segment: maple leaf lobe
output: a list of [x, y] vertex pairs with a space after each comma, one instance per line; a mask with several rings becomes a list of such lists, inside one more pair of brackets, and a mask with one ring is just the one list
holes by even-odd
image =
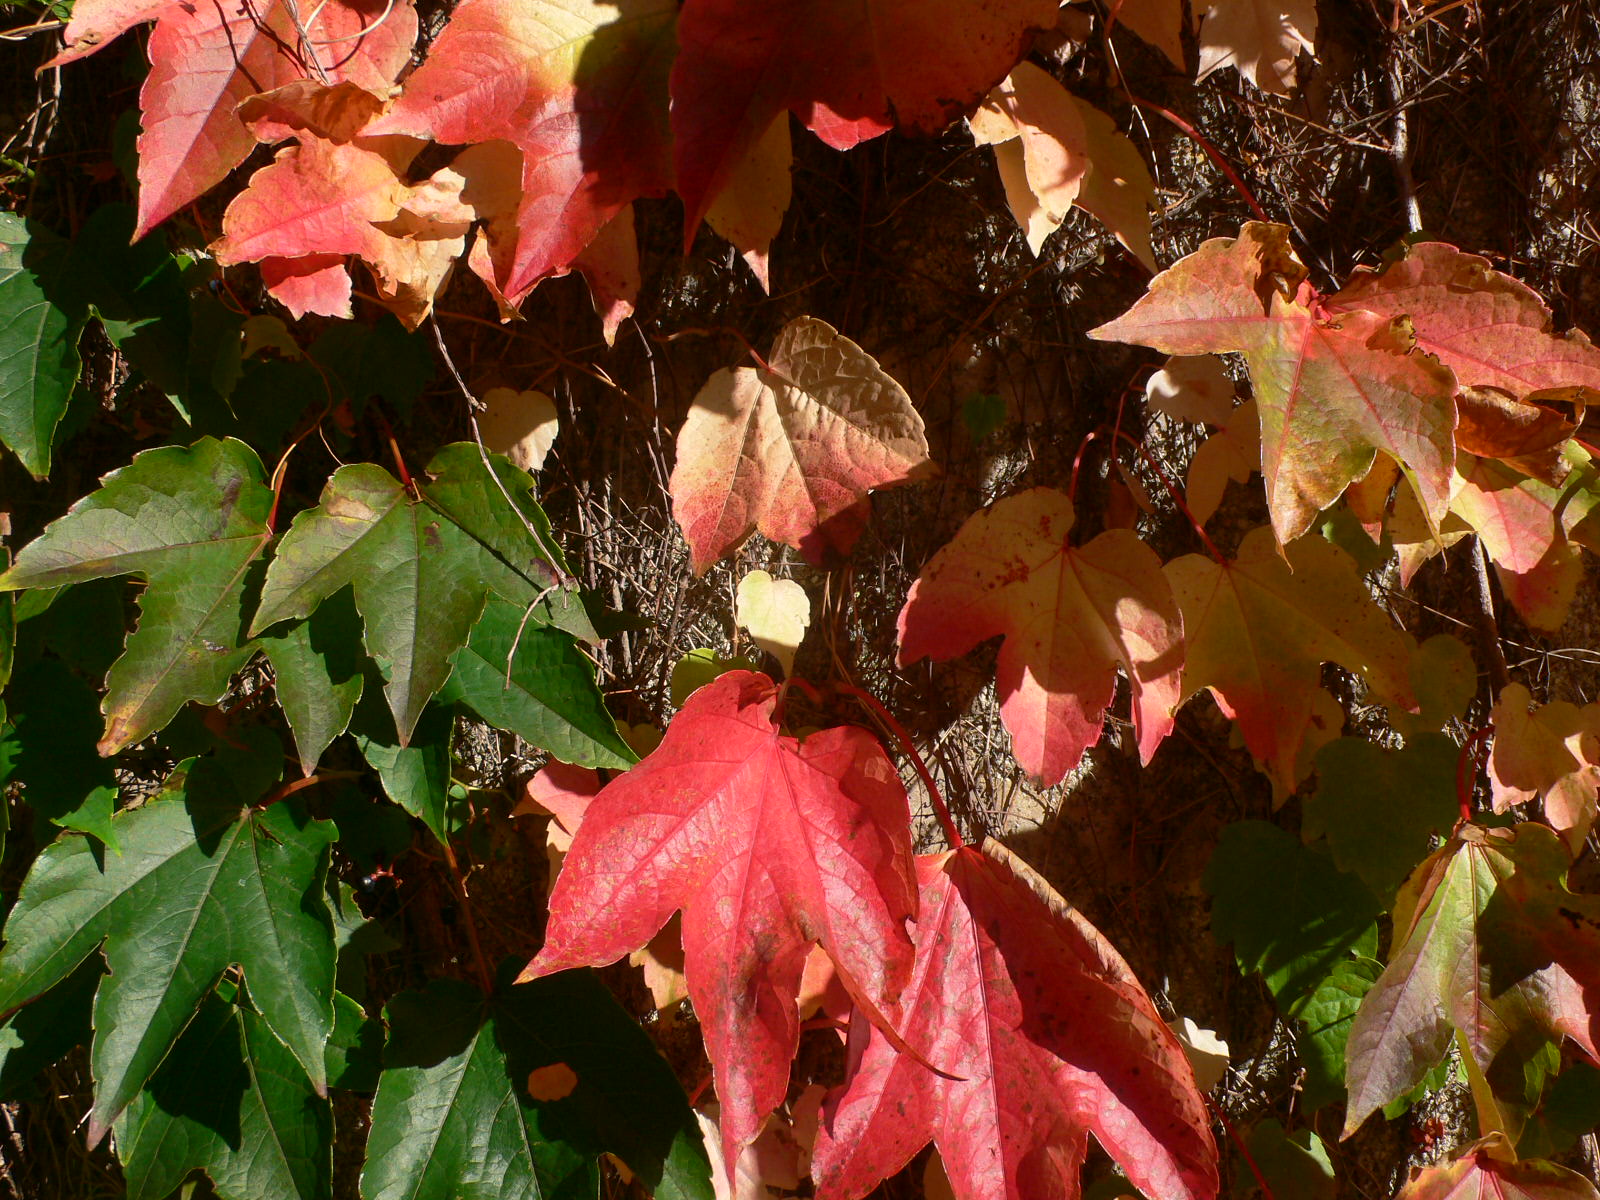
[[922, 570], [898, 619], [900, 665], [925, 657], [941, 661], [963, 654], [988, 637], [1004, 636], [996, 675], [1002, 711], [1020, 765], [1048, 783], [1059, 780], [1099, 738], [1119, 665], [1129, 678], [1140, 753], [1146, 763], [1172, 726], [1183, 656], [1182, 618], [1157, 556], [1129, 530], [1107, 530], [1081, 548], [1068, 541], [1075, 516], [1070, 500], [1060, 492], [1041, 487], [1010, 497], [973, 516]]
[[902, 1166], [930, 1139], [936, 1141], [958, 1195], [986, 1200], [1062, 1200], [1079, 1195], [1077, 1178], [1091, 1131], [1145, 1193], [1161, 1200], [1200, 1200], [1216, 1194], [1216, 1153], [1202, 1101], [1180, 1047], [1117, 952], [1039, 876], [992, 839], [983, 845], [919, 858], [916, 868], [922, 893], [915, 962], [905, 1010], [945, 1075], [936, 1074], [872, 1032], [856, 1073], [827, 1102], [828, 1117], [819, 1133], [814, 1170], [820, 1200], [855, 1200]]
[[576, 966], [607, 964], [647, 944], [675, 911], [682, 910], [685, 969], [690, 994], [701, 1017], [724, 1111], [724, 1151], [731, 1165], [782, 1098], [798, 1037], [797, 995], [809, 944], [822, 944], [858, 1003], [882, 1015], [894, 1012], [911, 967], [911, 943], [904, 924], [917, 910], [906, 791], [876, 740], [864, 730], [840, 726], [796, 742], [772, 724], [778, 689], [765, 675], [733, 670], [697, 691], [685, 703], [657, 750], [601, 791], [587, 810], [551, 896], [547, 943], [523, 973], [528, 979]]

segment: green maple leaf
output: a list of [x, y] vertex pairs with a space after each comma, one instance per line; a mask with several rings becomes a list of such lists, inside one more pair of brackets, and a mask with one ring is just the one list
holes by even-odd
[[16, 564], [0, 577], [0, 590], [54, 587], [103, 577], [132, 574], [145, 580], [139, 624], [107, 676], [106, 729], [98, 750], [108, 756], [162, 728], [186, 702], [216, 703], [254, 649], [244, 636], [244, 607], [251, 568], [266, 545], [272, 496], [256, 453], [240, 441], [203, 438], [191, 447], [165, 447], [142, 452], [127, 466], [104, 477], [100, 489], [81, 500], [18, 554]]
[[1300, 1060], [1307, 1070], [1302, 1092], [1303, 1103], [1312, 1111], [1344, 1096], [1345, 1051], [1350, 1025], [1364, 997], [1381, 972], [1381, 964], [1367, 957], [1340, 961], [1299, 1009], [1298, 1017], [1302, 1027], [1297, 1039]]
[[69, 250], [64, 240], [16, 214], [0, 212], [0, 438], [37, 479], [49, 473], [53, 440], [79, 375], [81, 363], [77, 347], [85, 318], [82, 307], [62, 300]]
[[337, 836], [331, 823], [308, 821], [286, 801], [256, 810], [235, 790], [236, 771], [216, 760], [199, 760], [166, 795], [112, 819], [123, 853], [109, 855], [83, 837], [62, 837], [46, 848], [34, 862], [7, 922], [0, 960], [0, 1012], [32, 999], [60, 982], [102, 944], [110, 972], [96, 991], [91, 1059], [96, 1093], [89, 1120], [89, 1142], [95, 1144], [158, 1067], [224, 971], [235, 964], [260, 985], [253, 994], [264, 1019], [318, 1089], [325, 1087], [324, 1047], [333, 1024], [334, 934], [323, 890], [329, 843]]
[[1369, 957], [1376, 953], [1379, 904], [1358, 878], [1338, 870], [1327, 857], [1303, 845], [1294, 835], [1264, 821], [1241, 821], [1226, 827], [1204, 876], [1204, 885], [1212, 897], [1212, 932], [1218, 943], [1233, 944], [1240, 971], [1260, 973], [1283, 1013], [1293, 1016], [1337, 965], [1353, 954]]
[[517, 963], [508, 963], [492, 998], [458, 981], [436, 981], [422, 991], [402, 994], [387, 1006], [390, 1029], [384, 1069], [374, 1101], [361, 1193], [368, 1200], [534, 1200], [539, 1197], [594, 1196], [598, 1186], [596, 1159], [602, 1151], [616, 1154], [659, 1200], [711, 1200], [710, 1170], [701, 1135], [676, 1080], [645, 1035], [590, 972], [568, 972], [526, 984], [513, 984]]
[[1360, 877], [1383, 903], [1389, 903], [1413, 868], [1431, 851], [1433, 834], [1450, 832], [1460, 811], [1455, 791], [1459, 748], [1441, 733], [1420, 733], [1411, 738], [1402, 750], [1388, 750], [1359, 738], [1340, 738], [1321, 748], [1316, 756], [1317, 789], [1304, 806], [1304, 833], [1313, 839], [1326, 834], [1337, 866]]
[[568, 572], [548, 536], [548, 525], [528, 495], [533, 481], [507, 464], [496, 467], [505, 495], [490, 476], [476, 446], [464, 443], [444, 448], [428, 467], [432, 482], [408, 488], [374, 464], [341, 467], [329, 480], [318, 507], [298, 514], [269, 566], [252, 632], [257, 633], [285, 619], [304, 619], [333, 594], [350, 585], [364, 624], [366, 648], [388, 680], [384, 689], [403, 745], [407, 742], [425, 705], [450, 675], [450, 656], [465, 643], [491, 592], [525, 609], [536, 602], [532, 620], [593, 636], [576, 596], [560, 584]]
[[454, 671], [441, 698], [464, 702], [493, 727], [510, 731], [567, 763], [591, 767], [626, 768], [638, 759], [623, 741], [595, 683], [593, 667], [567, 632], [551, 628], [523, 627], [521, 607], [492, 599], [467, 642], [454, 656]]
[[117, 1146], [129, 1200], [162, 1200], [175, 1192], [193, 1169], [204, 1169], [221, 1197], [327, 1200], [332, 1194], [332, 1112], [327, 1097], [318, 1096], [298, 1063], [258, 1014], [212, 994], [205, 998], [196, 1015], [142, 1092], [131, 1102], [117, 1126]]
[[364, 686], [359, 649], [360, 621], [347, 592], [341, 591], [329, 602], [320, 605], [308, 619], [292, 623], [279, 633], [259, 639], [262, 649], [273, 668], [275, 693], [293, 734], [304, 776], [310, 777], [327, 746], [348, 728]]

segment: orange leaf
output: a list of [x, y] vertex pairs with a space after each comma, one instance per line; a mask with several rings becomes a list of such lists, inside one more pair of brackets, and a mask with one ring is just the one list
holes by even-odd
[[542, 279], [566, 272], [606, 225], [637, 197], [664, 194], [672, 180], [667, 124], [667, 73], [674, 52], [675, 0], [463, 0], [388, 115], [372, 131], [408, 134], [454, 145], [504, 141], [521, 152], [515, 205], [491, 228], [490, 249], [495, 284], [511, 306], [519, 304]]
[[1247, 749], [1272, 779], [1279, 801], [1293, 791], [1298, 779], [1296, 765], [1320, 692], [1321, 662], [1332, 661], [1362, 675], [1378, 698], [1413, 712], [1417, 707], [1409, 676], [1412, 643], [1373, 602], [1349, 556], [1316, 536], [1303, 539], [1283, 548], [1288, 560], [1274, 551], [1270, 531], [1256, 528], [1244, 538], [1236, 560], [1223, 564], [1197, 554], [1170, 561], [1164, 568], [1183, 614], [1188, 660], [1184, 673], [1183, 698], [1208, 686], [1225, 714], [1237, 721]]
[[901, 666], [927, 656], [942, 661], [966, 652], [983, 639], [1004, 636], [996, 674], [1002, 718], [1012, 736], [1017, 762], [1048, 785], [1059, 781], [1101, 737], [1104, 709], [1112, 698], [1119, 663], [1130, 681], [1134, 725], [1141, 758], [1146, 763], [1172, 728], [1183, 656], [1183, 624], [1157, 555], [1129, 530], [1107, 530], [1080, 548], [1068, 541], [1075, 515], [1070, 500], [1060, 492], [1040, 487], [1003, 500], [971, 517], [953, 539], [925, 565], [898, 619]]
[[1495, 812], [1544, 796], [1545, 812], [1553, 827], [1565, 834], [1569, 845], [1580, 845], [1595, 821], [1597, 796], [1600, 792], [1600, 704], [1591, 703], [1582, 707], [1561, 701], [1534, 707], [1529, 691], [1516, 682], [1505, 687], [1493, 707], [1494, 747], [1488, 764]]
[[1261, 417], [1262, 466], [1275, 534], [1283, 544], [1303, 533], [1350, 483], [1367, 475], [1379, 450], [1401, 463], [1434, 528], [1447, 510], [1454, 453], [1455, 376], [1432, 358], [1414, 352], [1405, 323], [1354, 310], [1331, 320], [1320, 314], [1321, 299], [1306, 281], [1306, 270], [1292, 254], [1285, 227], [1249, 222], [1236, 239], [1214, 239], [1153, 280], [1147, 294], [1122, 317], [1090, 332], [1092, 337], [1148, 345], [1171, 355], [1237, 351], [1245, 356]]

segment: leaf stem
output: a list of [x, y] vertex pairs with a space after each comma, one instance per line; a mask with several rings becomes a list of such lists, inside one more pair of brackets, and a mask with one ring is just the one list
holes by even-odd
[[1227, 178], [1259, 221], [1268, 222], [1270, 218], [1243, 179], [1212, 142], [1201, 133], [1194, 125], [1170, 110], [1158, 104], [1141, 98], [1128, 91], [1128, 98], [1134, 105], [1157, 113], [1195, 142]]
[[330, 780], [345, 778], [357, 778], [360, 773], [351, 771], [321, 771], [306, 777], [286, 782], [263, 795], [253, 806], [257, 809], [265, 809], [297, 792]]
[[1227, 565], [1227, 559], [1211, 539], [1188, 506], [1185, 499], [1164, 469], [1149, 454], [1140, 442], [1119, 428], [1114, 431], [1116, 436], [1128, 441], [1140, 458], [1158, 477], [1177, 507], [1187, 519], [1212, 557], [1221, 565]]
[[929, 795], [934, 810], [952, 849], [961, 849], [967, 844], [961, 836], [950, 811], [928, 768], [904, 727], [874, 696], [853, 683], [841, 681], [834, 684], [837, 690], [854, 697], [872, 712], [892, 734], [910, 758]]
[[1476, 776], [1480, 768], [1479, 756], [1487, 746], [1488, 738], [1494, 734], [1494, 725], [1488, 724], [1474, 731], [1462, 746], [1458, 756], [1456, 776], [1456, 789], [1461, 820], [1465, 824], [1474, 820], [1473, 804]]
[[393, 428], [387, 417], [380, 408], [374, 406], [373, 410], [382, 427], [384, 436], [391, 452], [401, 482], [406, 491], [414, 497], [418, 497], [420, 493], [410, 473], [398, 444]]
[[1095, 428], [1085, 434], [1074, 457], [1067, 496], [1070, 502], [1076, 507], [1076, 495], [1080, 471], [1083, 459], [1090, 446], [1101, 435], [1101, 429]]
[[1224, 1110], [1208, 1096], [1204, 1098], [1207, 1106], [1220, 1121], [1251, 1172], [1261, 1193], [1261, 1200], [1276, 1200], [1275, 1194], [1256, 1161], [1248, 1146]]
[[483, 951], [471, 905], [453, 848], [448, 841], [441, 841], [447, 872], [463, 916], [463, 923], [467, 936], [479, 985], [486, 996], [492, 995], [494, 990], [493, 976]]

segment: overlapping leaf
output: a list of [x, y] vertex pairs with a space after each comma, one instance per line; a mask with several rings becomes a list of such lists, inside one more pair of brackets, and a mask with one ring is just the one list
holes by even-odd
[[[368, 1200], [455, 1200], [466, 1195], [520, 1200], [597, 1194], [599, 1179], [596, 1157], [606, 1151], [619, 1157], [661, 1200], [711, 1200], [709, 1163], [695, 1121], [676, 1081], [645, 1035], [590, 973], [574, 974], [513, 986], [502, 976], [492, 998], [459, 981], [436, 981], [420, 992], [402, 993], [387, 1006], [390, 1032], [372, 1115], [361, 1193]], [[544, 1071], [566, 1083], [563, 1095], [534, 1098], [529, 1088]]]
[[1461, 387], [1496, 387], [1518, 400], [1540, 391], [1577, 386], [1600, 389], [1600, 353], [1581, 332], [1553, 333], [1551, 311], [1532, 289], [1490, 266], [1487, 260], [1442, 243], [1427, 242], [1409, 246], [1402, 256], [1378, 271], [1358, 270], [1339, 292], [1325, 299], [1328, 312], [1339, 315], [1361, 311], [1409, 319], [1418, 347], [1434, 355], [1455, 373]]
[[144, 1090], [132, 1102], [117, 1126], [117, 1149], [130, 1200], [166, 1200], [196, 1168], [206, 1171], [219, 1196], [327, 1200], [332, 1197], [332, 1110], [327, 1098], [318, 1096], [301, 1067], [258, 1013], [209, 995]]
[[819, 558], [825, 550], [849, 551], [861, 529], [856, 509], [870, 490], [907, 482], [929, 472], [925, 427], [906, 392], [865, 351], [821, 320], [804, 316], [789, 323], [775, 339], [765, 366], [718, 370], [699, 392], [677, 439], [677, 460], [669, 484], [675, 517], [689, 542], [694, 570], [699, 574], [739, 545], [753, 530]]
[[671, 73], [672, 129], [678, 191], [686, 209], [686, 232], [690, 238], [741, 161], [782, 112], [789, 110], [829, 145], [842, 150], [897, 127], [933, 134], [963, 116], [1025, 56], [1031, 31], [1054, 25], [1058, 6], [1053, 0], [1002, 0], [979, 7], [948, 0], [688, 0], [678, 23], [679, 52]]
[[386, 90], [409, 60], [418, 27], [411, 0], [333, 0], [302, 16], [290, 0], [270, 0], [254, 5], [193, 4], [172, 0], [87, 0], [75, 5], [66, 32], [67, 48], [53, 63], [71, 62], [94, 52], [135, 25], [153, 20], [157, 23], [148, 46], [152, 66], [141, 91], [142, 133], [139, 139], [139, 214], [136, 236], [140, 236], [220, 182], [254, 147], [254, 138], [234, 115], [239, 105], [253, 95], [314, 75], [336, 82], [346, 80], [376, 91]]
[[792, 196], [792, 151], [789, 114], [780, 112], [767, 131], [758, 138], [748, 153], [735, 164], [727, 181], [705, 214], [706, 222], [741, 253], [764, 291], [770, 291], [769, 249], [778, 233]]
[[89, 833], [116, 849], [111, 818], [117, 794], [114, 766], [95, 752], [103, 727], [97, 692], [59, 660], [43, 658], [22, 668], [5, 692], [16, 750], [0, 768], [0, 781], [23, 784], [23, 797], [33, 812], [60, 826]]
[[970, 518], [953, 540], [925, 565], [899, 616], [899, 660], [902, 666], [927, 656], [941, 661], [965, 653], [985, 638], [1005, 636], [996, 673], [1001, 709], [1019, 764], [1049, 785], [1059, 781], [1100, 738], [1104, 711], [1113, 696], [1118, 665], [1126, 672], [1132, 690], [1134, 725], [1141, 758], [1146, 763], [1172, 728], [1183, 660], [1183, 623], [1158, 557], [1131, 530], [1107, 530], [1080, 548], [1068, 540], [1075, 516], [1068, 496], [1041, 487], [1003, 500]]
[[681, 908], [688, 988], [705, 1033], [723, 1113], [724, 1156], [731, 1167], [783, 1096], [799, 1030], [795, 1001], [809, 945], [820, 941], [858, 1001], [882, 1014], [894, 1011], [910, 971], [912, 950], [904, 923], [917, 909], [905, 790], [878, 743], [862, 729], [835, 727], [796, 742], [772, 724], [777, 690], [767, 677], [738, 670], [721, 676], [688, 698], [657, 750], [606, 787], [588, 808], [552, 894], [546, 944], [524, 974], [529, 979], [577, 966], [608, 964], [645, 945]]
[[1570, 860], [1556, 835], [1545, 826], [1523, 824], [1509, 830], [1467, 825], [1423, 864], [1403, 888], [1396, 908], [1393, 950], [1384, 973], [1366, 997], [1349, 1033], [1347, 1133], [1357, 1129], [1371, 1112], [1410, 1091], [1445, 1053], [1454, 1030], [1491, 1086], [1501, 1090], [1510, 1078], [1520, 1086], [1525, 1064], [1549, 1038], [1569, 1037], [1595, 1062], [1600, 1006], [1600, 897], [1573, 895], [1564, 884]]
[[1110, 118], [1077, 99], [1043, 69], [1024, 61], [992, 92], [968, 122], [979, 145], [992, 145], [1010, 209], [1025, 233], [1029, 249], [1037, 256], [1046, 238], [1059, 227], [1074, 204], [1094, 215], [1153, 272], [1156, 267], [1150, 240], [1149, 204], [1154, 201], [1154, 186], [1143, 160]]
[[1226, 827], [1203, 880], [1212, 897], [1211, 930], [1218, 943], [1231, 944], [1241, 971], [1258, 973], [1285, 1015], [1296, 1016], [1317, 988], [1351, 955], [1370, 958], [1376, 953], [1378, 902], [1358, 878], [1339, 869], [1326, 856], [1302, 844], [1294, 835], [1265, 821], [1240, 821]]
[[672, 184], [667, 117], [667, 74], [675, 47], [676, 4], [671, 0], [543, 0], [517, 4], [504, 0], [468, 0], [460, 6], [389, 114], [373, 126], [372, 133], [402, 133], [455, 145], [503, 141], [521, 151], [509, 164], [520, 173], [520, 198], [502, 228], [490, 228], [494, 281], [510, 305], [518, 304], [542, 278], [566, 272], [607, 223], [639, 196], [663, 194]]
[[1345, 1097], [1346, 1051], [1350, 1026], [1365, 996], [1382, 972], [1382, 964], [1370, 958], [1354, 958], [1339, 961], [1300, 1007], [1298, 1013], [1297, 1054], [1306, 1071], [1302, 1095], [1303, 1102], [1312, 1110]]
[[1526, 687], [1514, 682], [1502, 690], [1491, 713], [1495, 742], [1488, 764], [1494, 807], [1497, 813], [1543, 796], [1546, 818], [1575, 845], [1579, 845], [1595, 821], [1597, 796], [1600, 792], [1600, 704], [1576, 705], [1559, 700], [1536, 708]]
[[1519, 1161], [1502, 1134], [1494, 1134], [1468, 1146], [1449, 1162], [1429, 1167], [1414, 1175], [1397, 1200], [1600, 1200], [1600, 1195], [1593, 1183], [1577, 1173], [1553, 1163], [1534, 1159]]
[[1201, 1200], [1217, 1193], [1216, 1155], [1202, 1098], [1181, 1048], [1120, 956], [1090, 924], [1020, 860], [992, 841], [917, 860], [921, 896], [915, 965], [905, 996], [906, 1011], [944, 1075], [937, 1075], [872, 1031], [856, 1072], [828, 1102], [813, 1165], [820, 1200], [859, 1200], [933, 1139], [960, 1200], [1067, 1200], [1078, 1195], [1078, 1177], [1091, 1132], [1142, 1192], [1156, 1200]]
[[282, 633], [262, 637], [259, 643], [273, 669], [275, 694], [294, 737], [303, 773], [311, 776], [324, 750], [347, 729], [364, 688], [359, 652], [360, 622], [348, 593], [342, 592], [317, 608], [308, 619], [290, 624]]
[[493, 726], [513, 733], [567, 763], [592, 767], [626, 768], [636, 757], [622, 739], [595, 682], [593, 665], [579, 650], [571, 633], [547, 627], [523, 626], [524, 607], [492, 598], [471, 632], [468, 643], [453, 655], [453, 671], [440, 696], [442, 701], [464, 703]]
[[1409, 640], [1372, 601], [1348, 555], [1318, 538], [1307, 538], [1285, 547], [1286, 560], [1274, 547], [1270, 530], [1258, 529], [1245, 536], [1235, 560], [1222, 565], [1203, 555], [1190, 555], [1166, 564], [1165, 570], [1183, 615], [1187, 658], [1183, 689], [1185, 698], [1208, 686], [1225, 714], [1237, 721], [1246, 746], [1271, 777], [1280, 799], [1292, 792], [1301, 774], [1297, 762], [1310, 723], [1319, 719], [1320, 663], [1334, 662], [1363, 675], [1376, 697], [1409, 711], [1417, 707], [1408, 671], [1412, 652]]
[[255, 999], [263, 1018], [317, 1088], [325, 1087], [324, 1047], [333, 1023], [334, 938], [322, 887], [333, 826], [309, 820], [285, 801], [260, 811], [249, 806], [258, 797], [239, 795], [237, 773], [210, 759], [194, 762], [174, 792], [114, 818], [121, 855], [103, 853], [84, 838], [65, 836], [43, 850], [29, 873], [5, 928], [6, 944], [0, 955], [0, 1012], [49, 990], [102, 945], [109, 969], [95, 996], [92, 1061], [96, 1092], [87, 1130], [94, 1145], [155, 1072], [224, 970], [235, 964], [261, 986]]
[[1291, 250], [1286, 227], [1249, 222], [1236, 239], [1214, 239], [1152, 281], [1148, 293], [1123, 316], [1090, 332], [1092, 337], [1148, 345], [1171, 355], [1237, 351], [1246, 359], [1261, 418], [1262, 466], [1274, 530], [1283, 544], [1297, 536], [1353, 482], [1365, 476], [1380, 450], [1400, 463], [1435, 526], [1448, 507], [1454, 458], [1455, 378], [1449, 370], [1416, 349], [1404, 323], [1355, 308], [1330, 318]]
[[1150, 45], [1160, 50], [1170, 62], [1181, 68], [1186, 64], [1181, 35], [1185, 24], [1182, 0], [1125, 0], [1114, 10], [1116, 23], [1128, 28]]
[[189, 700], [215, 703], [253, 651], [243, 628], [247, 579], [270, 534], [265, 524], [272, 500], [258, 456], [240, 441], [204, 438], [189, 448], [168, 447], [142, 452], [127, 466], [104, 477], [101, 488], [80, 501], [19, 553], [15, 565], [0, 578], [0, 588], [50, 587], [130, 573], [145, 580], [140, 623], [108, 675], [104, 711], [108, 722], [99, 750], [109, 755], [160, 729]]
[[1460, 811], [1455, 791], [1459, 748], [1443, 733], [1422, 733], [1408, 738], [1403, 749], [1386, 749], [1360, 738], [1341, 738], [1322, 748], [1316, 756], [1317, 788], [1305, 803], [1303, 829], [1308, 840], [1326, 835], [1334, 860], [1342, 870], [1359, 876], [1387, 907], [1401, 884], [1432, 848], [1432, 837], [1450, 832]]
[[[550, 590], [565, 567], [556, 557], [543, 516], [528, 496], [533, 481], [502, 460], [493, 468], [505, 493], [497, 488], [475, 444], [461, 443], [442, 449], [429, 466], [430, 482], [410, 489], [372, 463], [343, 467], [329, 479], [318, 507], [301, 512], [283, 538], [268, 569], [253, 627], [258, 632], [286, 619], [303, 619], [340, 589], [350, 585], [364, 622], [366, 648], [384, 670], [389, 703], [403, 746], [427, 703], [450, 674], [449, 658], [465, 643], [491, 592], [525, 608]], [[569, 591], [559, 588], [540, 602], [535, 620], [586, 629], [581, 606]]]

